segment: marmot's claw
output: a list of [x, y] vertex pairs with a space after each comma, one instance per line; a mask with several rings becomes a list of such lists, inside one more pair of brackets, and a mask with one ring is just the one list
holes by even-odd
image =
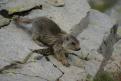
[[63, 66], [69, 67], [71, 65], [68, 63], [62, 65], [65, 65]]

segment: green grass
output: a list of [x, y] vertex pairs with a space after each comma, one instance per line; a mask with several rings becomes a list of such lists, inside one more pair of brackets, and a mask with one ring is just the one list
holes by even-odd
[[111, 73], [106, 72], [102, 72], [98, 74], [93, 80], [94, 81], [115, 81]]
[[115, 2], [116, 4], [118, 0], [108, 0], [106, 1], [102, 1], [105, 3], [101, 4], [96, 4], [92, 1], [89, 2], [90, 5], [92, 9], [94, 9], [98, 10], [102, 12], [104, 12], [108, 9], [114, 6], [115, 4]]
[[102, 72], [101, 72], [93, 78], [92, 76], [88, 74], [86, 80], [87, 81], [116, 81], [118, 80], [114, 80], [114, 79], [111, 73], [105, 72], [106, 71]]

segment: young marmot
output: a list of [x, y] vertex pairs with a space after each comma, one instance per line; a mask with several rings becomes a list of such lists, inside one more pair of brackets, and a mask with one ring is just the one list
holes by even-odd
[[69, 66], [68, 60], [66, 58], [65, 54], [67, 54], [69, 49], [70, 50], [76, 51], [80, 50], [80, 45], [78, 40], [73, 36], [67, 33], [60, 29], [60, 28], [55, 22], [50, 19], [46, 17], [40, 17], [32, 19], [23, 18], [19, 17], [14, 17], [15, 22], [19, 25], [24, 24], [32, 24], [31, 30], [29, 31], [31, 31], [33, 40], [39, 45], [41, 46], [41, 42], [42, 43], [52, 49], [53, 52], [57, 60], [60, 60], [58, 61], [62, 62], [63, 65], [68, 66]]

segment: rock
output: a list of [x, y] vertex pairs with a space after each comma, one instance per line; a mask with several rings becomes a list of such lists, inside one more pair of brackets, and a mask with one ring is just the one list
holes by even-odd
[[61, 7], [55, 7], [51, 5], [46, 4], [48, 3], [43, 4], [43, 9], [41, 10], [34, 10], [29, 14], [30, 15], [26, 17], [31, 18], [33, 18], [43, 16], [45, 16], [52, 19], [54, 21], [65, 31], [69, 33], [73, 31], [71, 29], [73, 28], [80, 23], [80, 20], [85, 17], [90, 8], [86, 0], [75, 0], [77, 1], [71, 0], [65, 0], [65, 6]]
[[1, 59], [0, 63], [1, 61], [0, 66], [0, 68], [4, 67], [4, 66], [9, 64], [13, 62], [14, 61], [22, 61], [28, 54], [31, 50], [29, 49], [38, 49], [43, 47], [39, 47], [33, 40], [32, 42], [32, 37], [20, 28], [18, 28], [13, 24], [11, 22], [11, 24], [5, 27], [0, 29], [0, 47], [1, 45], [0, 50], [0, 61]]
[[5, 1], [5, 4], [1, 6], [1, 8], [7, 10], [8, 12], [8, 14], [13, 14], [13, 13], [25, 11], [33, 8], [37, 6], [41, 6], [42, 4], [42, 0], [33, 0], [35, 1], [31, 0], [27, 1], [29, 0], [21, 0], [23, 1], [19, 0], [12, 0], [10, 1]]
[[2, 6], [2, 5], [7, 3], [9, 0], [0, 0], [0, 6]]
[[114, 50], [110, 59], [106, 65], [104, 69], [109, 72], [117, 73], [121, 71], [121, 40], [119, 40], [114, 46]]
[[6, 18], [4, 18], [4, 17], [0, 15], [0, 27], [2, 27], [9, 24], [10, 20]]
[[121, 1], [119, 0], [118, 1], [113, 7], [112, 7], [105, 12], [108, 16], [109, 15], [114, 22], [116, 21], [117, 24], [118, 22], [119, 27], [117, 31], [118, 35], [121, 36], [121, 15], [120, 17], [121, 11]]
[[[100, 67], [101, 63], [101, 61], [94, 60], [90, 60], [90, 61], [85, 62], [85, 69], [86, 73], [92, 76], [93, 78], [95, 75], [98, 71]], [[102, 57], [101, 56], [101, 58], [102, 58]]]
[[80, 39], [80, 43], [82, 50], [80, 50], [84, 52], [84, 55], [86, 51], [87, 52], [86, 54], [91, 52], [96, 51], [98, 50], [102, 43], [106, 38], [106, 36], [107, 38], [109, 34], [110, 35], [111, 28], [112, 28], [114, 24], [107, 15], [106, 15], [95, 10], [91, 10], [90, 12], [89, 21], [88, 27], [80, 34], [79, 34], [77, 38], [78, 38], [79, 41]]
[[89, 11], [88, 11], [86, 16], [82, 18], [80, 22], [78, 23], [80, 24], [78, 24], [74, 27], [71, 29], [71, 34], [75, 36], [76, 36], [82, 32], [83, 32], [83, 30], [87, 28], [89, 23]]
[[120, 22], [121, 18], [120, 15], [121, 11], [120, 13], [121, 7], [120, 3], [121, 5], [121, 1], [119, 0], [112, 8], [108, 9], [105, 13], [109, 15], [112, 19], [112, 20]]
[[54, 58], [51, 56], [49, 56], [50, 60], [50, 62], [51, 62], [64, 73], [59, 79], [59, 81], [85, 81], [87, 76], [86, 72], [85, 72], [84, 68], [80, 68], [75, 66], [66, 67], [64, 66]]
[[33, 62], [28, 62], [27, 64], [23, 65], [22, 65], [20, 69], [12, 69], [14, 70], [10, 69], [4, 72], [7, 72], [17, 74], [21, 74], [29, 76], [37, 77], [41, 79], [43, 79], [49, 81], [56, 81], [62, 74], [61, 70], [60, 72], [56, 67], [54, 67], [52, 63], [48, 61], [44, 58], [41, 59], [41, 60]]
[[64, 0], [48, 0], [47, 2], [50, 4], [54, 5], [52, 6], [61, 7], [65, 5], [65, 4]]
[[73, 66], [72, 66], [68, 69], [69, 68], [65, 69], [67, 68], [63, 68], [64, 72], [64, 75], [59, 79], [62, 81], [85, 81], [86, 77], [86, 74], [84, 70]]
[[[95, 76], [96, 73], [100, 67], [101, 64], [103, 60], [103, 57], [105, 57], [105, 55], [103, 55], [103, 53], [105, 50], [103, 50], [107, 48], [102, 46], [103, 42], [109, 40], [109, 41], [107, 42], [112, 41], [113, 41], [114, 38], [115, 40], [115, 37], [112, 37], [116, 35], [111, 34], [111, 32], [113, 28], [113, 26], [115, 23], [111, 21], [111, 19], [106, 15], [100, 12], [95, 10], [91, 10], [89, 13], [89, 23], [87, 28], [82, 31], [82, 33], [80, 33], [77, 37], [80, 42], [81, 50], [77, 52], [74, 53], [81, 57], [86, 58], [89, 60], [87, 61], [86, 61], [84, 65], [85, 65], [85, 69], [87, 72], [88, 73], [93, 76]], [[102, 48], [103, 52], [100, 52], [100, 50], [99, 52], [100, 48]], [[112, 39], [110, 40], [108, 39]], [[82, 64], [81, 62], [80, 64]]]
[[7, 74], [0, 74], [0, 80], [3, 81], [48, 81], [46, 80], [45, 80], [40, 77], [29, 76], [28, 74], [28, 76], [23, 74], [19, 74], [9, 73]]
[[85, 58], [81, 57], [83, 58], [77, 57], [79, 56], [71, 55], [69, 53], [68, 59], [70, 64], [80, 68], [84, 68], [85, 62]]

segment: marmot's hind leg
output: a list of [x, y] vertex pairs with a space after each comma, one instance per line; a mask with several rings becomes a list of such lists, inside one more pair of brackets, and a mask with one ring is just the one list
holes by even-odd
[[50, 48], [46, 48], [44, 49], [38, 49], [32, 50], [33, 53], [37, 53], [42, 55], [44, 56], [38, 56], [34, 58], [37, 60], [39, 60], [43, 57], [45, 57], [48, 62], [49, 60], [48, 56], [51, 55], [53, 55], [53, 53], [51, 49]]

